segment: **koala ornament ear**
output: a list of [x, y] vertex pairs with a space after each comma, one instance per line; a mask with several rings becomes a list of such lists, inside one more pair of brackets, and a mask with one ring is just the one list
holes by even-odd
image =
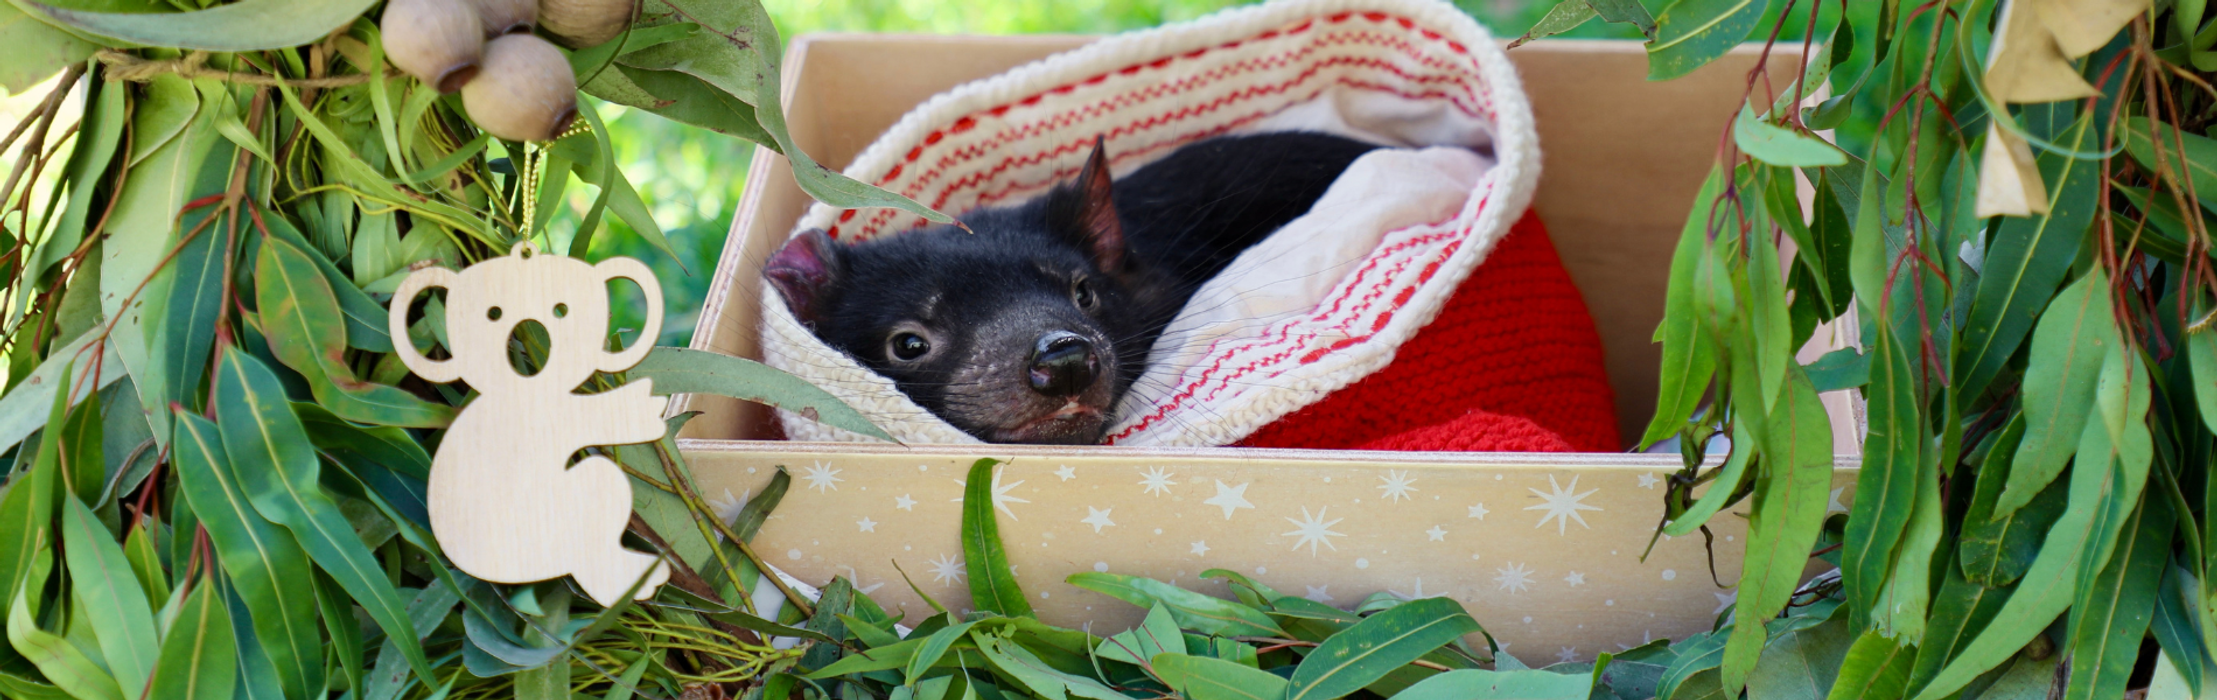
[[839, 243], [833, 240], [821, 229], [809, 229], [791, 240], [767, 261], [762, 274], [783, 296], [789, 309], [803, 324], [813, 328], [827, 310], [826, 292], [838, 281], [844, 267]]
[[[455, 360], [431, 360], [418, 351], [409, 340], [407, 316], [415, 297], [430, 288], [443, 287], [451, 290], [460, 279], [460, 275], [453, 270], [441, 267], [428, 267], [413, 272], [399, 285], [391, 302], [388, 318], [388, 331], [395, 340], [393, 344], [395, 353], [410, 370], [427, 381], [438, 383], [453, 382], [460, 378], [461, 368]], [[458, 352], [457, 348], [449, 348], [450, 352]]]
[[658, 281], [651, 269], [635, 258], [613, 257], [596, 264], [593, 269], [604, 277], [602, 284], [620, 278], [629, 279], [639, 286], [647, 301], [646, 324], [639, 336], [628, 348], [606, 354], [595, 368], [604, 372], [621, 372], [641, 362], [654, 346], [662, 327], [664, 304]]

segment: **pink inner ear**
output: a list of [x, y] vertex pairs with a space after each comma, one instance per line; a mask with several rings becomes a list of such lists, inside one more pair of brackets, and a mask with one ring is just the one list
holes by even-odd
[[1125, 247], [1120, 222], [1112, 197], [1113, 183], [1105, 150], [1105, 141], [1097, 136], [1095, 146], [1078, 185], [1083, 201], [1080, 220], [1087, 232], [1098, 264], [1106, 271], [1116, 271], [1122, 269]]
[[791, 240], [767, 261], [762, 274], [784, 296], [789, 308], [803, 323], [814, 323], [820, 309], [816, 308], [820, 290], [831, 281], [832, 273], [827, 259], [833, 253], [824, 247], [834, 245], [821, 230], [811, 230]]

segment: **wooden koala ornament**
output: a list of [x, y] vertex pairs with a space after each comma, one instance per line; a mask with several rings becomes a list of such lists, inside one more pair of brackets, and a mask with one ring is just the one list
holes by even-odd
[[[436, 453], [429, 481], [428, 505], [433, 533], [455, 565], [473, 576], [492, 582], [525, 583], [571, 575], [587, 594], [602, 605], [612, 605], [643, 578], [635, 597], [646, 600], [668, 577], [668, 567], [655, 555], [632, 551], [619, 544], [632, 508], [629, 480], [616, 463], [596, 455], [565, 468], [570, 457], [585, 447], [653, 441], [664, 436], [666, 397], [650, 395], [651, 381], [641, 379], [599, 394], [574, 393], [595, 371], [620, 372], [643, 360], [661, 327], [663, 304], [655, 276], [642, 262], [616, 257], [595, 265], [565, 256], [540, 254], [529, 242], [517, 244], [507, 256], [486, 260], [459, 272], [435, 267], [415, 271], [396, 289], [388, 324], [393, 337], [407, 339], [407, 312], [415, 297], [431, 287], [446, 287], [446, 323], [452, 359], [430, 360], [405, 341], [394, 344], [399, 357], [416, 374], [431, 382], [465, 381], [479, 393], [457, 416]], [[608, 281], [629, 278], [643, 289], [648, 303], [646, 329], [630, 347], [614, 352], [604, 350], [609, 324]], [[527, 377], [512, 366], [507, 352], [512, 337], [526, 320], [542, 324], [551, 343], [544, 367]]]

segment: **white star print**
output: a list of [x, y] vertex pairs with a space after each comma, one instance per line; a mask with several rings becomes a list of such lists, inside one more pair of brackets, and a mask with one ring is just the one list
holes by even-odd
[[857, 584], [856, 591], [865, 595], [869, 594], [880, 588], [884, 585], [884, 581], [866, 586], [860, 586], [859, 583], [863, 578], [856, 569], [850, 565], [843, 565], [838, 568], [845, 570], [848, 579]]
[[1848, 512], [1848, 508], [1841, 500], [1845, 487], [1838, 487], [1830, 490], [1830, 494], [1827, 506], [1827, 513], [1839, 512], [1843, 513]]
[[1478, 519], [1482, 521], [1490, 511], [1484, 507], [1483, 502], [1470, 506], [1468, 510], [1468, 517]]
[[1382, 497], [1390, 501], [1396, 501], [1411, 498], [1408, 494], [1419, 490], [1412, 486], [1415, 480], [1407, 477], [1405, 471], [1390, 471], [1380, 478], [1384, 483], [1378, 487], [1382, 492]]
[[809, 488], [817, 489], [822, 493], [837, 489], [836, 483], [844, 480], [836, 476], [842, 470], [831, 468], [828, 464], [819, 461], [812, 466], [807, 468], [803, 477], [809, 484]]
[[1532, 581], [1531, 575], [1533, 572], [1520, 563], [1512, 563], [1507, 566], [1496, 570], [1500, 575], [1493, 579], [1499, 584], [1498, 589], [1515, 593], [1524, 591]]
[[1641, 488], [1650, 489], [1661, 481], [1652, 473], [1643, 472], [1638, 475], [1638, 483]]
[[1334, 599], [1327, 591], [1328, 585], [1326, 586], [1307, 586], [1307, 594], [1304, 598], [1321, 603], [1328, 603]]
[[1582, 572], [1572, 571], [1563, 579], [1567, 584], [1573, 587], [1581, 585], [1585, 582]]
[[1087, 505], [1089, 515], [1079, 522], [1090, 525], [1098, 535], [1104, 527], [1116, 525], [1109, 518], [1110, 512], [1114, 509], [1097, 509]]
[[1067, 482], [1075, 477], [1074, 469], [1066, 465], [1062, 465], [1053, 473], [1062, 481]]
[[1244, 497], [1244, 492], [1250, 483], [1243, 483], [1235, 487], [1228, 486], [1220, 480], [1215, 481], [1217, 492], [1215, 496], [1202, 502], [1206, 505], [1218, 506], [1223, 509], [1225, 519], [1229, 520], [1236, 509], [1241, 508], [1253, 509], [1255, 506]]
[[1557, 655], [1558, 663], [1568, 663], [1574, 661], [1576, 657], [1575, 647], [1561, 647]]
[[723, 521], [729, 523], [736, 519], [751, 497], [751, 489], [745, 490], [742, 494], [735, 497], [729, 490], [724, 489], [720, 498], [710, 500], [710, 505], [714, 513]]
[[1432, 526], [1434, 527], [1424, 532], [1428, 535], [1430, 541], [1443, 541], [1446, 531], [1437, 525]]
[[1303, 517], [1300, 521], [1290, 517], [1285, 518], [1297, 526], [1297, 530], [1281, 533], [1285, 536], [1299, 536], [1293, 550], [1305, 545], [1312, 549], [1312, 557], [1317, 555], [1319, 543], [1336, 551], [1336, 546], [1331, 543], [1329, 537], [1346, 535], [1327, 529], [1345, 518], [1323, 521], [1328, 511], [1328, 507], [1322, 508], [1313, 516], [1302, 506]]
[[1618, 645], [1622, 651], [1628, 651], [1639, 646], [1643, 646], [1653, 641], [1651, 631], [1643, 631], [1643, 639], [1641, 643], [1637, 645], [1632, 645], [1620, 643]]
[[[1014, 488], [1026, 482], [1020, 480], [1004, 485], [1001, 480], [1003, 474], [996, 469], [993, 474], [992, 485], [992, 498], [995, 508], [1012, 520], [1018, 520], [1009, 508], [1007, 503], [1030, 503], [1025, 499], [1009, 495]], [[957, 484], [963, 484], [966, 492], [967, 484], [960, 480], [955, 480]], [[962, 501], [962, 496], [951, 500], [958, 503]]]
[[1168, 487], [1179, 483], [1169, 479], [1175, 474], [1166, 472], [1160, 467], [1149, 467], [1146, 475], [1140, 483], [1144, 488], [1144, 493], [1151, 495], [1157, 495], [1170, 492]]
[[1414, 580], [1414, 584], [1411, 592], [1405, 593], [1395, 590], [1387, 591], [1405, 601], [1410, 601], [1427, 598], [1443, 597], [1447, 594], [1441, 592], [1427, 593], [1423, 590], [1421, 577]]
[[1191, 542], [1190, 553], [1197, 556], [1205, 556], [1210, 549], [1203, 541]]
[[913, 511], [913, 507], [917, 502], [905, 493], [904, 495], [896, 497], [896, 507], [901, 510], [908, 511]]
[[861, 532], [874, 532], [874, 528], [878, 523], [866, 517], [856, 522]]
[[943, 583], [962, 583], [967, 573], [961, 560], [947, 555], [942, 555], [930, 562], [931, 566], [930, 570], [936, 582]]
[[1567, 534], [1567, 523], [1574, 519], [1584, 527], [1592, 529], [1577, 511], [1582, 510], [1603, 510], [1599, 507], [1583, 504], [1581, 500], [1599, 490], [1595, 489], [1573, 494], [1579, 478], [1575, 476], [1568, 490], [1558, 484], [1554, 475], [1549, 474], [1552, 494], [1541, 492], [1537, 489], [1528, 489], [1544, 500], [1542, 504], [1527, 507], [1526, 510], [1542, 510], [1547, 511], [1535, 527], [1543, 527], [1546, 522], [1552, 519], [1558, 521], [1559, 535]]

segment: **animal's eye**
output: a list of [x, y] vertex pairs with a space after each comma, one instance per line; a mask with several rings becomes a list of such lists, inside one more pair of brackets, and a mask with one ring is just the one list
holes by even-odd
[[889, 340], [889, 349], [894, 357], [903, 361], [913, 361], [929, 353], [931, 348], [930, 343], [920, 335], [910, 332], [903, 332], [895, 335]]
[[568, 309], [566, 303], [557, 303], [553, 308], [553, 315], [557, 318], [562, 318], [566, 317]]
[[1097, 299], [1088, 279], [1080, 277], [1074, 284], [1072, 292], [1073, 298], [1076, 304], [1083, 309], [1090, 310], [1096, 305]]

